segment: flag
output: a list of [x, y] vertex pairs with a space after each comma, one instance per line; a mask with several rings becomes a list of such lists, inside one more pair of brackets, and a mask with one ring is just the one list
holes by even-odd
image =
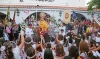
[[64, 11], [64, 16], [62, 21], [66, 24], [70, 23], [71, 15], [71, 11], [69, 10], [64, 10], [63, 13]]
[[72, 19], [75, 20], [78, 18], [77, 15], [73, 9], [71, 16]]
[[7, 12], [5, 19], [5, 24], [8, 25], [9, 25], [10, 15], [10, 13], [9, 6]]

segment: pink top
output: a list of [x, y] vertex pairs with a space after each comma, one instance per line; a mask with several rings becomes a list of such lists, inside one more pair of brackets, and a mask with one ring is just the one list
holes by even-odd
[[86, 21], [85, 24], [88, 25], [89, 23], [90, 22]]
[[6, 27], [6, 31], [7, 33], [11, 33], [11, 27]]

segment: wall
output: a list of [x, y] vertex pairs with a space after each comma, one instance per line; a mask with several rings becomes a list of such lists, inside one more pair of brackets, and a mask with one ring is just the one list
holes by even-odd
[[[62, 16], [61, 17], [59, 16], [59, 11], [62, 11], [58, 9], [38, 9], [36, 10], [36, 9], [19, 9], [20, 12], [20, 16], [18, 16], [16, 15], [15, 19], [17, 24], [23, 22], [23, 19], [26, 19], [31, 14], [35, 12], [37, 12], [37, 10], [38, 10], [38, 12], [44, 11], [43, 12], [45, 12], [51, 15], [52, 16], [56, 17], [55, 19], [58, 20], [58, 19], [63, 19], [63, 12], [62, 12]], [[74, 12], [82, 14], [88, 19], [89, 18], [89, 19], [93, 19], [91, 18], [91, 15], [88, 15], [87, 11], [78, 11], [77, 10]], [[10, 8], [10, 17], [11, 17], [11, 19], [13, 19], [14, 11], [15, 9], [14, 8]], [[0, 12], [5, 14], [7, 13], [7, 8], [5, 9], [3, 8], [0, 9]], [[30, 10], [28, 14], [24, 13], [24, 11]], [[95, 17], [97, 18], [98, 17], [97, 14], [99, 12], [95, 13]], [[22, 18], [24, 18], [22, 19]]]
[[85, 0], [62, 0], [64, 1], [60, 0], [56, 0], [52, 2], [44, 2], [40, 1], [28, 0], [22, 0], [25, 2], [19, 2], [19, 0], [0, 0], [0, 4], [9, 4], [10, 1], [10, 6], [12, 4], [13, 5], [17, 4], [18, 5], [35, 5], [48, 6], [67, 6], [80, 7], [85, 7], [85, 3], [86, 5]]

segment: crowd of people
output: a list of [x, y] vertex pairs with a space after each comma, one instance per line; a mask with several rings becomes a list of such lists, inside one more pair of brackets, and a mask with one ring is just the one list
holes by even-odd
[[[29, 24], [28, 27], [23, 31], [22, 32], [20, 25], [14, 24], [16, 25], [10, 26], [6, 25], [6, 26], [1, 25], [4, 23], [0, 22], [0, 59], [100, 59], [100, 29], [98, 25], [95, 21], [85, 20], [74, 20], [72, 21], [68, 24], [63, 23], [60, 19], [56, 22], [58, 23], [62, 26], [58, 27], [54, 27], [54, 29], [52, 30], [48, 30], [50, 29], [49, 27], [47, 32], [40, 32], [40, 35], [34, 35], [35, 26], [36, 27], [39, 25]], [[55, 25], [49, 22], [49, 26]], [[35, 24], [37, 23], [39, 22], [35, 22]], [[54, 35], [51, 35], [52, 34]]]

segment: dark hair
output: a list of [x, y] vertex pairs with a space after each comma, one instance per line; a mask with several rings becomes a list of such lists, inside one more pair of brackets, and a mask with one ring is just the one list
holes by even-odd
[[54, 37], [50, 37], [51, 41], [51, 42], [55, 41], [55, 38]]
[[51, 44], [49, 42], [46, 47], [47, 48], [51, 48]]
[[63, 40], [63, 36], [64, 35], [60, 34], [59, 33], [58, 40]]
[[[32, 44], [30, 43], [31, 44], [27, 44], [25, 43], [24, 51], [26, 52], [26, 50], [30, 47], [32, 47]], [[31, 39], [32, 38], [28, 37], [25, 39], [25, 42], [31, 42]]]
[[51, 49], [47, 48], [46, 50], [45, 48], [44, 55], [44, 59], [54, 59], [54, 57]]
[[62, 28], [61, 31], [64, 31]]
[[69, 56], [66, 56], [62, 59], [73, 59]]
[[[26, 54], [28, 57], [26, 57], [28, 59], [28, 57], [31, 57], [30, 59], [36, 59], [36, 56], [35, 56], [35, 49], [33, 47], [30, 47], [26, 50]], [[32, 58], [32, 57], [34, 57]]]
[[68, 36], [64, 36], [64, 44], [63, 42], [64, 46], [67, 46], [68, 42], [66, 38]]
[[41, 39], [39, 36], [35, 36], [34, 39], [38, 45], [39, 43], [40, 45]]
[[[1, 49], [2, 44], [0, 41], [0, 47]], [[0, 54], [1, 54], [1, 50], [0, 49]]]
[[71, 47], [69, 51], [69, 56], [71, 57], [75, 57], [73, 58], [77, 59], [79, 55], [78, 48], [75, 46], [71, 46]]
[[14, 56], [12, 50], [13, 47], [11, 42], [8, 41], [6, 42], [2, 45], [6, 47], [5, 51], [6, 55], [6, 58], [10, 59], [14, 59]]
[[93, 47], [93, 43], [96, 47], [96, 41], [92, 39], [93, 40], [90, 40], [91, 47]]

